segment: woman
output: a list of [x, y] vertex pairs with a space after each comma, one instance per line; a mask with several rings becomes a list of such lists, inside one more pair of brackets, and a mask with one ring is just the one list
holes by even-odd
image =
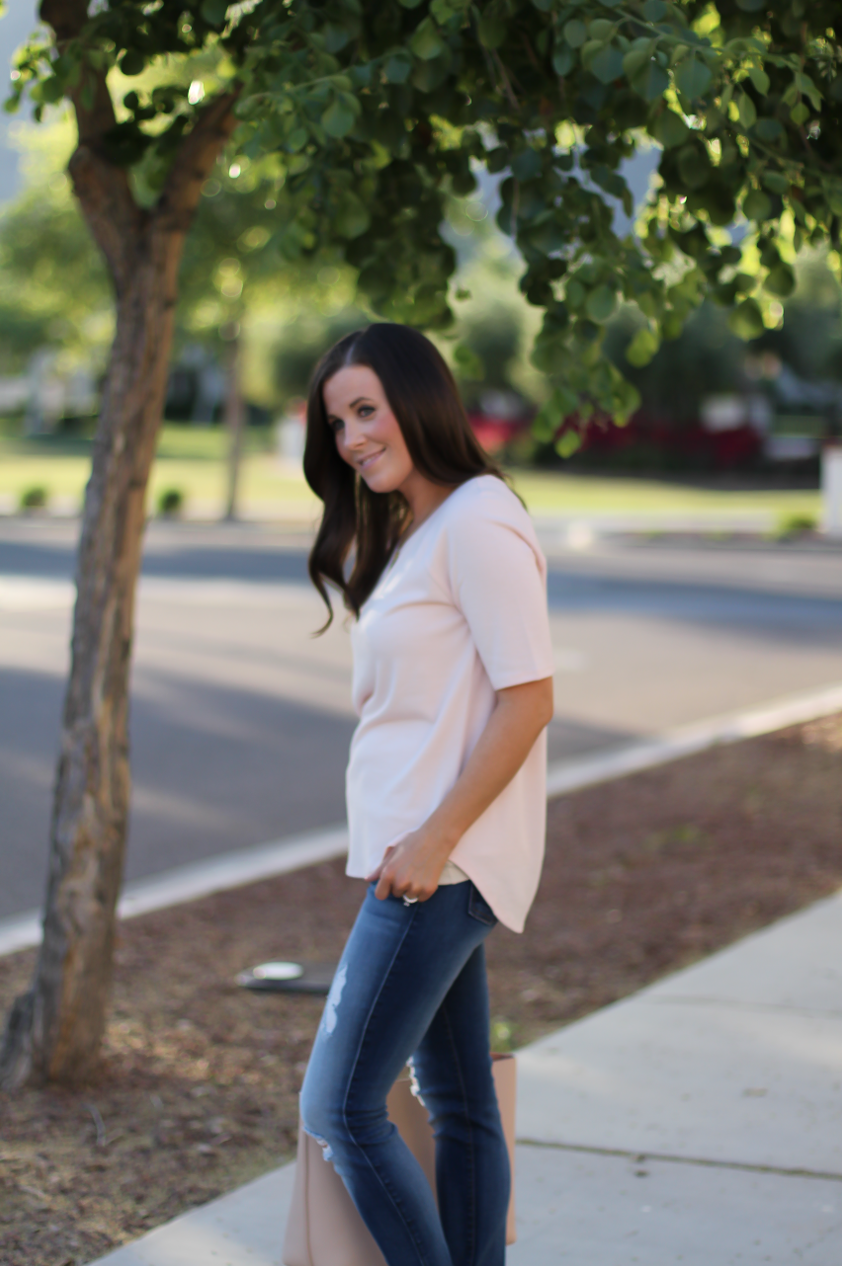
[[[451, 374], [434, 346], [418, 332], [398, 325], [375, 324], [340, 341], [318, 364], [310, 390], [304, 469], [326, 509], [310, 559], [310, 575], [332, 614], [326, 581], [339, 588], [353, 616], [353, 703], [360, 719], [352, 743], [346, 782], [350, 839], [347, 874], [369, 880], [369, 888], [331, 987], [302, 1091], [302, 1122], [332, 1160], [389, 1266], [503, 1266], [510, 1176], [491, 1072], [488, 1001], [483, 942], [497, 920], [520, 932], [539, 880], [545, 825], [545, 728], [552, 714], [552, 656], [545, 597], [545, 564], [526, 511], [473, 437]], [[386, 1096], [409, 1058], [435, 1132], [438, 1209], [421, 1171], [386, 1115]]]

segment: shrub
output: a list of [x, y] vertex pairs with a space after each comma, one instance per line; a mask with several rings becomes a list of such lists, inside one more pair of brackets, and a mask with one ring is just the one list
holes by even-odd
[[20, 508], [24, 510], [41, 509], [46, 507], [48, 499], [48, 490], [41, 486], [34, 486], [27, 489], [21, 494], [20, 501]]
[[785, 539], [815, 532], [818, 527], [818, 522], [815, 516], [804, 512], [797, 512], [784, 515], [779, 519], [775, 534], [778, 539]]
[[179, 515], [183, 509], [185, 498], [181, 490], [172, 488], [161, 492], [158, 498], [158, 512], [160, 516], [167, 517], [175, 517]]

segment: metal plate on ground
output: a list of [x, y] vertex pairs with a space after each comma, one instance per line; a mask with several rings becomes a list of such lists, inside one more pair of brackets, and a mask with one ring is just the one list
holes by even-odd
[[239, 973], [236, 979], [238, 985], [255, 992], [301, 993], [323, 995], [328, 994], [336, 969], [337, 963], [312, 962], [303, 960], [297, 963], [285, 962], [268, 962]]

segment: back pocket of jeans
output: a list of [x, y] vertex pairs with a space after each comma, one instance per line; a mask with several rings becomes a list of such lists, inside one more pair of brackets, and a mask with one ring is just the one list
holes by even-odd
[[470, 882], [468, 913], [478, 921], [490, 927], [494, 926], [498, 920], [491, 908], [474, 884]]

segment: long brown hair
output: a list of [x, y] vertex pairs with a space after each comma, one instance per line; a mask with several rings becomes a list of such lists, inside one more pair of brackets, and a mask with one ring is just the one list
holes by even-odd
[[[425, 336], [408, 326], [378, 322], [341, 339], [321, 358], [312, 376], [308, 399], [304, 471], [308, 484], [325, 504], [322, 521], [308, 561], [310, 577], [328, 608], [327, 629], [333, 617], [327, 581], [342, 591], [346, 607], [357, 616], [381, 575], [407, 522], [408, 508], [400, 493], [374, 494], [356, 472], [339, 456], [334, 435], [328, 426], [323, 397], [323, 384], [341, 369], [350, 365], [366, 365], [378, 376], [416, 469], [433, 483], [455, 487], [482, 473], [504, 478], [500, 470], [479, 445], [468, 422], [453, 376], [437, 349]], [[353, 547], [355, 555], [349, 576], [344, 573]]]

